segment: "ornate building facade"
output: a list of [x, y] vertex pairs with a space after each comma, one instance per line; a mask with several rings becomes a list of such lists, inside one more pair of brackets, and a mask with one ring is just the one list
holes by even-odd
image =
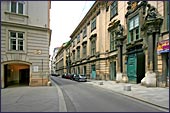
[[147, 86], [168, 86], [169, 74], [169, 42], [169, 5], [169, 1], [137, 1], [110, 1], [106, 2], [100, 1], [96, 1], [76, 28], [73, 32], [70, 37], [71, 38], [70, 43], [67, 49], [69, 48], [69, 55], [70, 61], [71, 73], [86, 74], [88, 78], [93, 79], [114, 80], [118, 82], [122, 82], [141, 83]]

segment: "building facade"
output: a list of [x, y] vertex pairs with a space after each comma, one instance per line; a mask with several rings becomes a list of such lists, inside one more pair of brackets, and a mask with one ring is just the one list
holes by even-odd
[[2, 88], [7, 87], [14, 84], [22, 84], [31, 86], [46, 85], [47, 85], [49, 72], [49, 47], [51, 38], [50, 21], [50, 14], [51, 2], [49, 1], [2, 1], [1, 4], [1, 86]]
[[56, 56], [55, 57], [56, 72], [57, 73], [61, 75], [64, 75], [62, 74], [67, 73], [66, 60], [66, 48], [68, 44], [68, 42], [64, 43], [62, 45], [59, 49]]
[[109, 1], [105, 2], [101, 1], [96, 1], [76, 28], [70, 36], [69, 55], [71, 67], [71, 73], [86, 74], [89, 79], [95, 79], [114, 80], [118, 82], [122, 82], [141, 83], [147, 86], [168, 86], [169, 74], [169, 42], [169, 5], [169, 1]]
[[51, 69], [51, 74], [57, 74], [56, 71], [56, 59], [55, 59], [59, 49], [61, 48], [59, 47], [55, 47], [57, 48], [54, 48], [52, 57], [51, 58], [51, 67], [50, 71]]

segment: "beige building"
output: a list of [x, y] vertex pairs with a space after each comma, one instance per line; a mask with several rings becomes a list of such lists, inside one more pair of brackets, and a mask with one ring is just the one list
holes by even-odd
[[61, 75], [67, 72], [66, 67], [66, 49], [67, 43], [63, 43], [61, 47], [59, 49], [55, 57], [55, 61], [56, 69], [55, 68], [56, 72], [57, 73]]
[[7, 87], [14, 84], [34, 86], [43, 85], [47, 85], [49, 72], [49, 47], [51, 38], [50, 21], [50, 14], [51, 2], [49, 1], [2, 1], [1, 4], [1, 86], [2, 88]]
[[[168, 65], [169, 57], [168, 55], [169, 51], [169, 45], [168, 41], [163, 41], [169, 39], [169, 6], [169, 2], [165, 1], [124, 1], [109, 1], [105, 2], [101, 1], [96, 1], [76, 28], [71, 35], [71, 42], [66, 51], [69, 50], [67, 60], [70, 59], [71, 65], [68, 66], [71, 67], [71, 73], [86, 74], [88, 78], [97, 79], [114, 80], [118, 82], [122, 82], [141, 83], [148, 86], [168, 86], [169, 74], [169, 63]], [[161, 45], [167, 45], [165, 47]], [[159, 50], [157, 46], [158, 46], [159, 44]]]

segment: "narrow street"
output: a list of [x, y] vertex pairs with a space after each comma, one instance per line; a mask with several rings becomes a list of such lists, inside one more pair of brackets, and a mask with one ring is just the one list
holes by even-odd
[[66, 108], [68, 112], [162, 112], [159, 109], [150, 105], [134, 99], [121, 95], [118, 94], [111, 91], [100, 88], [87, 84], [85, 83], [87, 82], [78, 82], [66, 79], [64, 79], [60, 77], [52, 77], [51, 79], [59, 86], [63, 94], [64, 100], [65, 100]]

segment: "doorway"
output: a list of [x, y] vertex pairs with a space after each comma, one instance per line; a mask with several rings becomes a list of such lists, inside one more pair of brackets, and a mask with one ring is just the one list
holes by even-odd
[[110, 63], [110, 80], [115, 80], [116, 76], [116, 61], [114, 61]]
[[27, 86], [29, 86], [30, 76], [30, 66], [25, 64], [20, 64], [14, 63], [16, 64], [12, 63], [10, 64], [5, 64], [4, 67], [4, 86], [5, 88], [11, 86], [9, 87], [13, 86], [11, 87], [16, 86], [14, 87], [19, 86], [24, 86], [22, 85]]
[[92, 79], [96, 79], [96, 72], [95, 65], [92, 65], [91, 68], [92, 69], [91, 73], [91, 77]]

